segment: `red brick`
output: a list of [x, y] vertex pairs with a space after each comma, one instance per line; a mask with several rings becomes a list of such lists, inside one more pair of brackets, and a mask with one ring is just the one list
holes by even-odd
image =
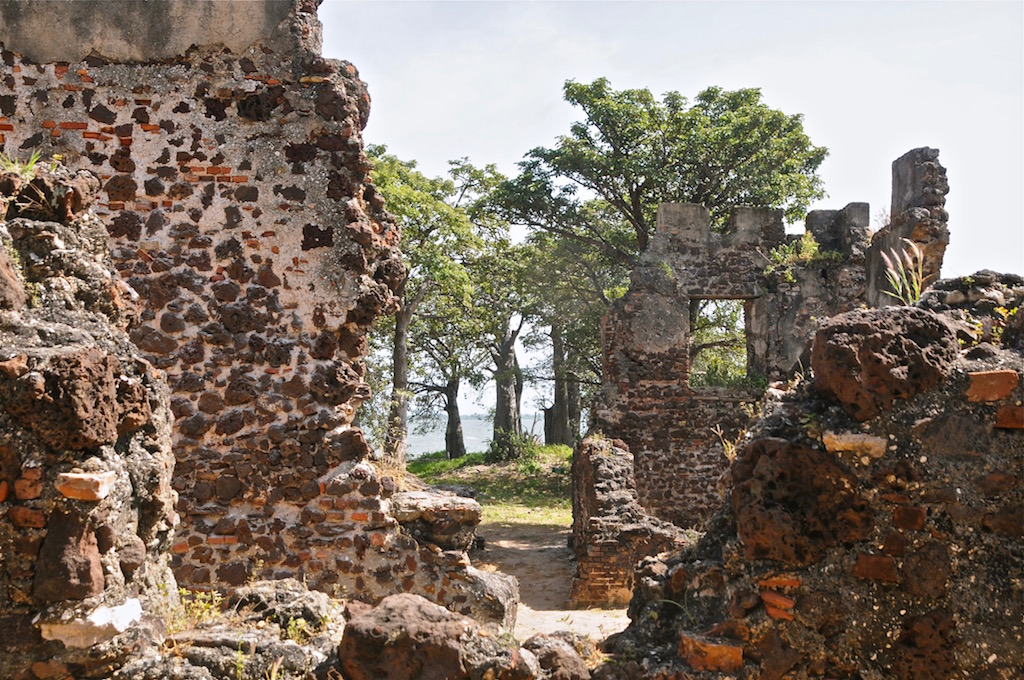
[[82, 122], [78, 122], [66, 121], [59, 124], [59, 128], [66, 130], [85, 130], [89, 127], [88, 123]]
[[970, 385], [966, 393], [968, 400], [972, 402], [989, 401], [996, 401], [1008, 397], [1019, 381], [1019, 374], [1013, 370], [999, 370], [995, 371], [970, 372]]
[[858, 578], [877, 581], [897, 582], [898, 577], [894, 558], [888, 556], [872, 555], [863, 553], [858, 555], [857, 562], [853, 570], [853, 575]]
[[161, 129], [159, 125], [151, 124], [141, 124], [141, 129], [146, 132], [159, 132]]
[[1024, 406], [1005, 406], [996, 411], [995, 422], [995, 427], [1001, 429], [1024, 429]]
[[6, 123], [2, 123], [1, 125], [0, 123], [0, 131], [14, 131], [14, 126], [10, 124]]
[[920, 531], [924, 528], [927, 516], [927, 512], [924, 508], [913, 506], [902, 506], [894, 509], [893, 525], [901, 529], [915, 530]]
[[30, 500], [39, 498], [42, 494], [42, 483], [39, 478], [31, 479], [23, 477], [15, 481], [14, 485], [15, 495], [19, 500]]
[[15, 526], [25, 528], [44, 528], [46, 525], [46, 515], [42, 511], [35, 509], [22, 506], [12, 506], [8, 511], [8, 518]]
[[206, 542], [210, 545], [230, 545], [238, 543], [238, 537], [231, 535], [211, 535]]

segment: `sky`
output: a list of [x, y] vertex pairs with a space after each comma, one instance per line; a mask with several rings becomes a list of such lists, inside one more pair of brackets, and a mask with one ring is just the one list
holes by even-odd
[[811, 141], [831, 151], [819, 171], [829, 196], [811, 208], [839, 209], [851, 202], [870, 202], [872, 216], [890, 205], [891, 162], [914, 147], [937, 147], [951, 186], [947, 201], [951, 236], [942, 270], [943, 276], [967, 275], [983, 268], [1024, 274], [1024, 2], [416, 2], [325, 0], [318, 12], [324, 27], [324, 55], [352, 62], [368, 85], [373, 107], [363, 140], [386, 145], [397, 157], [416, 161], [426, 175], [445, 174], [448, 160], [467, 156], [476, 166], [494, 162], [503, 173], [516, 174], [516, 164], [532, 147], [553, 145], [582, 114], [561, 97], [565, 80], [587, 82], [606, 76], [614, 89], [646, 87], [657, 95], [676, 90], [690, 99], [707, 86], [760, 88], [766, 103], [789, 114], [800, 113]]

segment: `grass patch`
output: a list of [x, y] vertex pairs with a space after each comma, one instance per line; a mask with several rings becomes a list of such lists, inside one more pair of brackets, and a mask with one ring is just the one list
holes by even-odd
[[443, 452], [428, 454], [409, 462], [407, 470], [430, 485], [458, 484], [473, 487], [483, 508], [484, 523], [571, 525], [572, 520], [570, 468], [572, 449], [565, 445], [542, 446], [530, 460], [485, 464], [483, 454], [471, 454], [459, 459], [448, 460]]
[[447, 458], [445, 451], [440, 451], [433, 453], [425, 454], [407, 462], [407, 471], [430, 483], [428, 479], [449, 473], [470, 466], [480, 465], [484, 463], [484, 453], [472, 453], [460, 458], [452, 459]]

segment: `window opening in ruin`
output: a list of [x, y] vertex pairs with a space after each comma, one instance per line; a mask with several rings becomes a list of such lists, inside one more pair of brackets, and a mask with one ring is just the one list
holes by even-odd
[[690, 299], [690, 362], [689, 383], [690, 387], [747, 387], [749, 382], [747, 371], [747, 335], [745, 301], [741, 299]]

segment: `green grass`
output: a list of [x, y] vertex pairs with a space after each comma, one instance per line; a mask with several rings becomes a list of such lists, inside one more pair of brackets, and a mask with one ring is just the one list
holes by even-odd
[[470, 486], [476, 490], [478, 500], [483, 507], [483, 523], [517, 523], [568, 526], [572, 523], [570, 466], [572, 449], [564, 445], [538, 447], [536, 454], [531, 459], [502, 463], [484, 464], [484, 454], [471, 454], [459, 459], [448, 460], [443, 451], [422, 456], [408, 463], [407, 470], [429, 484], [456, 484]]

